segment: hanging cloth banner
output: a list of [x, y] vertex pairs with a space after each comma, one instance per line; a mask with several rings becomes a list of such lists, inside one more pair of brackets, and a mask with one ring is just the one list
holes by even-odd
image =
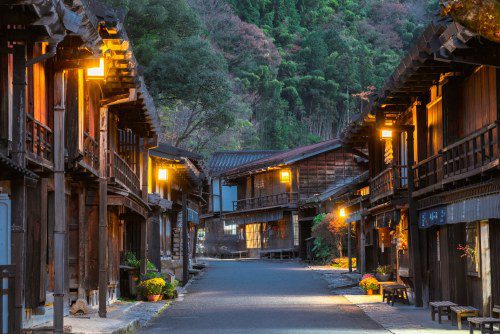
[[392, 227], [396, 226], [399, 222], [401, 216], [400, 214], [400, 210], [392, 210], [392, 211], [381, 213], [376, 215], [375, 218], [375, 228], [381, 228]]
[[446, 224], [447, 214], [447, 210], [446, 206], [437, 207], [420, 211], [419, 214], [419, 218], [418, 223], [420, 228], [427, 228], [436, 225], [442, 225]]

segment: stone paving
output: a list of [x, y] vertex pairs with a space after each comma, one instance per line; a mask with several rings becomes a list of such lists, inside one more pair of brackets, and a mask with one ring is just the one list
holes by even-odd
[[321, 276], [328, 284], [333, 294], [341, 295], [358, 307], [367, 315], [386, 329], [391, 333], [398, 334], [433, 334], [448, 333], [452, 331], [455, 333], [468, 333], [468, 329], [459, 331], [456, 326], [452, 326], [448, 320], [443, 320], [443, 324], [431, 321], [430, 312], [427, 308], [416, 308], [411, 305], [404, 305], [397, 303], [393, 306], [383, 303], [380, 295], [367, 296], [356, 284], [359, 279], [356, 274], [350, 274], [344, 269], [338, 269], [327, 266], [309, 266], [308, 268]]

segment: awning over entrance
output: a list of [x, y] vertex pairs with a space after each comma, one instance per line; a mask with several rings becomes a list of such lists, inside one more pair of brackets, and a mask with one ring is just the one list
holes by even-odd
[[487, 196], [479, 197], [465, 200], [455, 203], [449, 204], [447, 207], [447, 223], [471, 222], [474, 221], [500, 218], [500, 193]]
[[419, 228], [427, 228], [435, 225], [439, 225], [459, 223], [500, 218], [500, 193], [491, 195], [467, 199], [446, 205], [420, 211], [419, 214]]
[[390, 211], [384, 212], [376, 215], [375, 218], [375, 228], [383, 228], [396, 226], [400, 219], [400, 211], [398, 210], [392, 210]]
[[276, 211], [272, 212], [268, 212], [254, 213], [243, 214], [236, 217], [225, 218], [226, 224], [235, 224], [239, 225], [246, 224], [266, 222], [277, 221], [283, 218], [283, 211]]

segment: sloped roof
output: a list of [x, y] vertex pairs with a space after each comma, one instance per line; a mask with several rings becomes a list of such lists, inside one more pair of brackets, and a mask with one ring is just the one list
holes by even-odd
[[226, 170], [249, 163], [253, 161], [259, 160], [281, 152], [282, 151], [268, 150], [245, 150], [243, 151], [221, 151], [213, 153], [208, 163], [208, 170], [209, 174], [213, 176], [217, 175]]
[[[384, 113], [387, 118], [396, 119], [400, 113], [405, 112], [413, 103], [415, 97], [429, 90], [430, 87], [438, 82], [442, 74], [450, 72], [462, 72], [474, 66], [481, 64], [498, 66], [498, 55], [500, 51], [499, 45], [486, 40], [479, 40], [476, 35], [449, 18], [439, 18], [429, 23], [424, 31], [391, 75], [387, 77], [384, 86], [375, 94], [370, 97], [369, 106], [355, 119], [350, 123], [341, 136], [344, 143], [354, 147], [364, 147], [370, 134], [370, 127], [375, 125], [375, 114], [379, 112]], [[479, 47], [487, 51], [481, 53]]]
[[155, 157], [161, 159], [165, 159], [173, 161], [183, 167], [186, 176], [188, 180], [194, 184], [200, 185], [205, 176], [202, 169], [201, 162], [202, 157], [197, 154], [184, 149], [178, 148], [168, 144], [164, 143], [159, 143], [158, 147], [154, 148], [149, 151], [151, 157]]
[[326, 190], [319, 194], [311, 197], [305, 200], [304, 203], [309, 203], [322, 202], [330, 198], [340, 196], [357, 187], [368, 183], [369, 177], [369, 171], [366, 171], [358, 175], [344, 178], [340, 182], [336, 182], [330, 185]]
[[235, 176], [244, 173], [255, 171], [264, 168], [290, 164], [313, 156], [328, 151], [342, 147], [340, 139], [332, 139], [330, 140], [321, 142], [314, 144], [299, 147], [285, 152], [277, 153], [261, 159], [253, 161], [243, 165], [227, 170], [223, 173], [223, 176]]

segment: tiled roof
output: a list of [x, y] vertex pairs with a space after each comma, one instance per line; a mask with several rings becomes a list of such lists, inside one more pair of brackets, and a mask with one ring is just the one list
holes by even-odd
[[208, 163], [208, 170], [211, 175], [216, 175], [226, 170], [249, 163], [253, 161], [258, 160], [280, 153], [282, 151], [264, 150], [245, 150], [243, 151], [225, 151], [215, 152], [211, 157]]
[[263, 168], [289, 164], [296, 162], [327, 151], [341, 147], [341, 143], [339, 139], [334, 139], [326, 141], [318, 143], [300, 147], [287, 151], [271, 155], [230, 169], [225, 171], [223, 175], [227, 176], [234, 175], [242, 173], [249, 172]]

